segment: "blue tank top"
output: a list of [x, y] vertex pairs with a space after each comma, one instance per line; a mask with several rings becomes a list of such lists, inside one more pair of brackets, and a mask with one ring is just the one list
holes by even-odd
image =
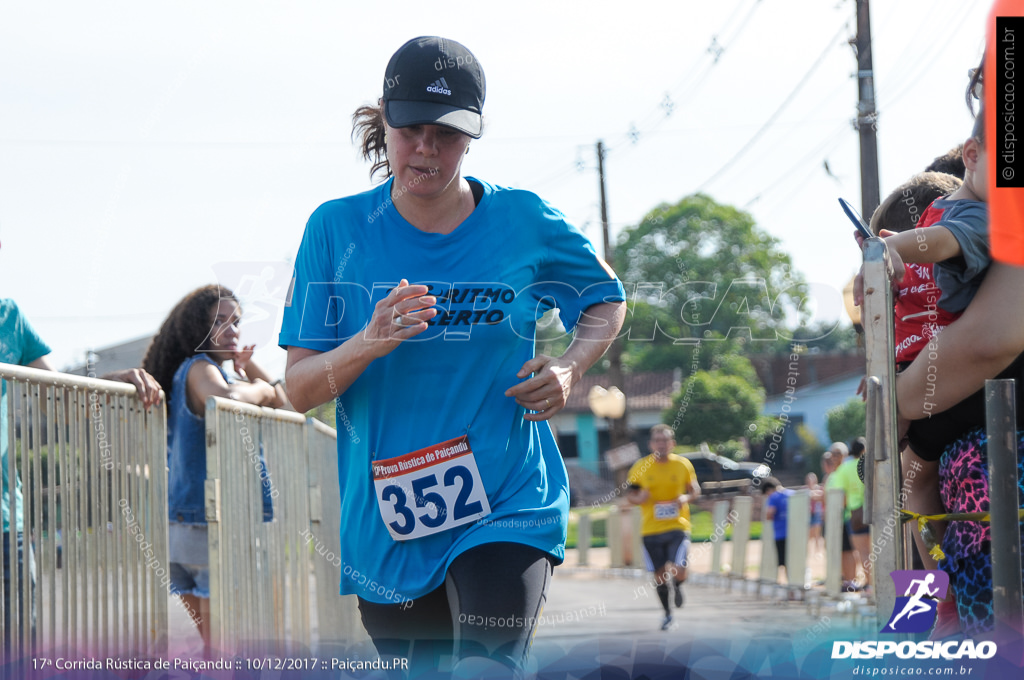
[[[168, 416], [168, 460], [169, 520], [184, 524], [205, 524], [204, 490], [206, 475], [206, 438], [205, 417], [194, 414], [188, 406], [187, 391], [187, 377], [190, 369], [197, 362], [204, 361], [214, 365], [229, 384], [233, 382], [222, 367], [205, 354], [201, 353], [184, 360], [175, 373], [172, 384]], [[273, 517], [270, 485], [263, 485], [264, 521], [270, 521]], [[266, 470], [262, 442], [260, 442], [260, 460], [261, 474]]]

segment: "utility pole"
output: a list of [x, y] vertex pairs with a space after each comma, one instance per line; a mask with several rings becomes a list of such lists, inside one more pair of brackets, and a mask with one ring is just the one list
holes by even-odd
[[597, 155], [599, 178], [600, 202], [604, 258], [609, 267], [614, 268], [613, 262], [614, 258], [613, 252], [610, 243], [609, 224], [607, 212], [606, 190], [603, 159], [604, 155], [603, 141], [599, 140], [597, 143]]
[[[597, 144], [597, 155], [599, 178], [601, 219], [602, 227], [604, 258], [608, 265], [614, 270], [614, 254], [610, 239], [603, 158], [604, 154], [603, 141], [599, 140]], [[607, 355], [610, 363], [608, 374], [610, 385], [622, 389], [623, 385], [622, 362], [622, 338], [613, 341], [608, 350]], [[622, 417], [609, 419], [610, 427], [609, 435], [611, 448], [627, 444], [630, 440], [627, 426], [628, 408]]]
[[856, 50], [858, 65], [858, 113], [855, 126], [859, 132], [860, 142], [862, 199], [861, 213], [865, 220], [870, 220], [871, 216], [880, 203], [876, 125], [877, 116], [873, 80], [872, 49], [870, 29], [869, 0], [856, 0], [857, 23]]

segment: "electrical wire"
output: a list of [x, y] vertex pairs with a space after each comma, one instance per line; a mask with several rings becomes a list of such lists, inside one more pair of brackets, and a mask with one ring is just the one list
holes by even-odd
[[[974, 7], [968, 3], [963, 3], [960, 7], [961, 12], [948, 22], [950, 28], [944, 37], [930, 42], [929, 47], [912, 65], [904, 80], [902, 89], [891, 98], [881, 100], [889, 108], [922, 85], [921, 76], [931, 67], [934, 56], [941, 52], [949, 41], [953, 40], [962, 27], [967, 16]], [[967, 66], [961, 73], [965, 87], [967, 82]], [[880, 99], [876, 96], [876, 102]]]
[[[635, 140], [652, 132], [662, 125], [674, 113], [675, 105], [671, 94], [686, 91], [692, 93], [700, 87], [717, 64], [721, 57], [745, 29], [762, 0], [753, 0], [737, 27], [729, 36], [728, 45], [722, 46], [718, 43], [718, 37], [726, 32], [741, 13], [748, 0], [739, 0], [733, 11], [717, 33], [713, 34], [708, 48], [704, 50], [674, 87], [666, 93], [662, 103], [652, 109], [644, 118], [640, 127], [632, 126], [631, 132], [613, 138], [612, 143], [604, 145], [605, 158], [616, 151], [621, 151], [627, 141], [631, 147]], [[581, 171], [579, 159], [569, 164], [561, 164], [545, 178], [525, 185], [532, 190], [556, 186], [571, 176], [573, 170]], [[718, 49], [713, 49], [718, 44]]]
[[843, 121], [827, 135], [825, 139], [818, 144], [781, 174], [779, 178], [758, 192], [744, 204], [743, 209], [747, 209], [757, 202], [766, 194], [773, 191], [778, 187], [794, 180], [794, 172], [800, 168], [810, 163], [814, 157], [813, 168], [817, 168], [824, 155], [834, 147], [834, 143], [851, 129], [847, 121]]
[[[776, 134], [768, 141], [758, 146], [757, 150], [752, 153], [748, 160], [748, 165], [757, 165], [758, 161], [766, 158], [774, 162], [773, 155], [780, 146], [790, 147], [794, 144], [790, 134]], [[852, 92], [856, 85], [844, 80], [822, 97], [806, 108], [810, 111], [819, 111], [827, 104], [835, 100], [836, 95], [843, 89], [850, 88]], [[793, 122], [787, 125], [803, 130], [809, 125], [820, 121], [816, 121], [810, 116]], [[819, 143], [815, 148], [829, 141], [836, 133], [834, 131], [829, 133], [824, 141]], [[840, 124], [840, 129], [852, 127], [849, 119]], [[803, 162], [799, 162], [793, 165], [794, 169], [800, 166]], [[785, 181], [786, 178], [784, 174], [777, 182]], [[777, 131], [779, 125], [775, 125]]]
[[[697, 99], [694, 95], [708, 78], [726, 52], [734, 46], [763, 0], [754, 0], [733, 32], [720, 42], [719, 37], [725, 35], [733, 21], [743, 7], [745, 0], [741, 0], [729, 18], [719, 31], [712, 35], [711, 42], [684, 77], [666, 92], [661, 102], [644, 116], [639, 125], [632, 125], [630, 132], [613, 138], [606, 148], [606, 154], [635, 146], [639, 139], [653, 132], [677, 112], [676, 100], [680, 99], [680, 94], [685, 92], [688, 96], [682, 99], [683, 103], [677, 110], [682, 110]], [[696, 74], [693, 83], [688, 82], [692, 74]]]
[[825, 48], [793, 89], [766, 121], [743, 146], [710, 177], [698, 186], [697, 192], [703, 191], [706, 187], [717, 179], [749, 151], [760, 139], [764, 132], [772, 126], [781, 114], [789, 105], [824, 60], [828, 53], [836, 47], [836, 40], [849, 25], [850, 21], [846, 20], [836, 33], [830, 38]]

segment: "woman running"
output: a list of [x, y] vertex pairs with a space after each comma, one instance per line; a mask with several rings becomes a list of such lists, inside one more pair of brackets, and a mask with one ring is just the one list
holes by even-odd
[[[359, 107], [352, 119], [365, 157], [387, 180], [368, 192], [324, 203], [310, 218], [296, 259], [293, 293], [286, 309], [280, 343], [288, 352], [287, 387], [296, 409], [306, 410], [335, 398], [338, 420], [348, 432], [338, 438], [343, 524], [341, 593], [357, 595], [363, 623], [381, 655], [412, 656], [413, 666], [431, 670], [436, 658], [454, 655], [453, 674], [476, 677], [521, 672], [555, 565], [563, 561], [569, 497], [566, 472], [547, 420], [563, 408], [573, 386], [610, 345], [624, 319], [624, 290], [614, 274], [596, 255], [589, 241], [558, 212], [532, 193], [499, 187], [461, 173], [472, 140], [481, 137], [485, 76], [475, 56], [459, 43], [439, 37], [421, 37], [407, 42], [390, 58], [379, 105]], [[554, 306], [574, 339], [562, 357], [533, 355], [537, 318]]]

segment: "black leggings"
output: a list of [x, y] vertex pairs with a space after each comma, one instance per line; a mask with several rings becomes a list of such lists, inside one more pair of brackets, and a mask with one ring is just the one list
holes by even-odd
[[492, 543], [473, 548], [458, 556], [449, 567], [444, 585], [408, 604], [378, 604], [359, 598], [359, 607], [363, 624], [380, 655], [410, 658], [412, 674], [437, 668], [448, 656], [454, 663], [470, 657], [485, 657], [519, 671], [525, 663], [533, 635], [545, 601], [554, 562], [549, 554], [533, 547], [514, 543]]

